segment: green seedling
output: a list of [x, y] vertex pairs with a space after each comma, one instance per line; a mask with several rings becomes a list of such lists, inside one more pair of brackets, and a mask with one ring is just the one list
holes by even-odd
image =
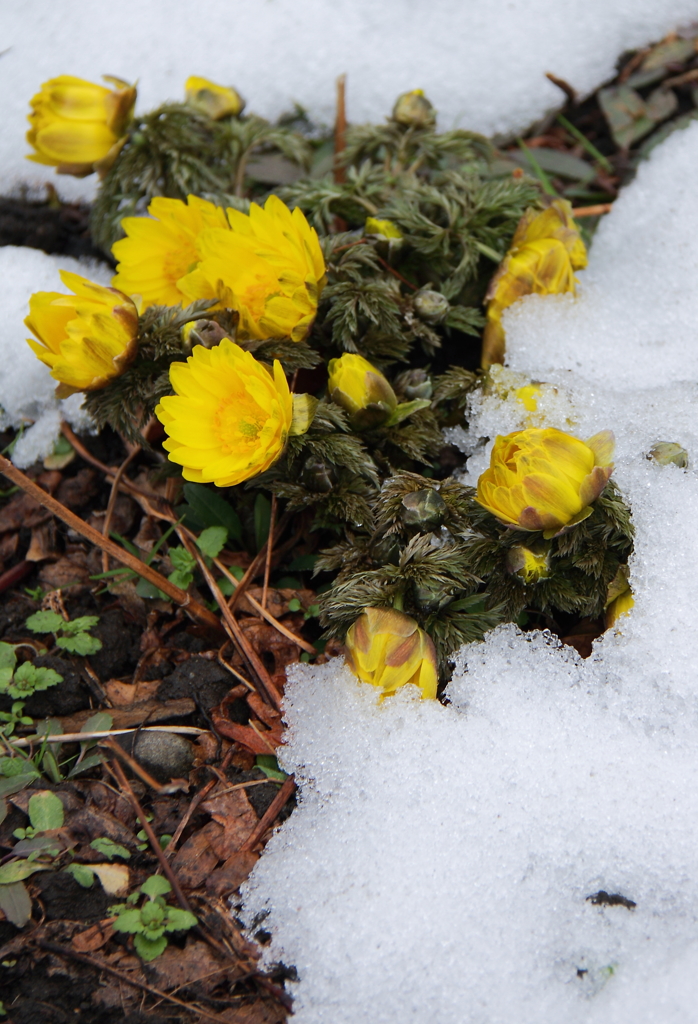
[[13, 851], [19, 856], [0, 867], [0, 907], [8, 920], [21, 929], [31, 918], [31, 901], [23, 881], [38, 871], [50, 870], [53, 865], [39, 862], [38, 857], [54, 858], [61, 853], [60, 846], [54, 837], [45, 834], [61, 828], [65, 819], [61, 800], [49, 790], [33, 794], [29, 801], [28, 810], [30, 824], [27, 828], [15, 830], [14, 834], [19, 840]]
[[[109, 908], [109, 913], [116, 916], [113, 926], [115, 931], [133, 935], [135, 949], [144, 961], [149, 962], [162, 954], [169, 944], [165, 932], [184, 931], [196, 926], [197, 919], [191, 912], [167, 905], [164, 897], [171, 892], [171, 886], [168, 880], [157, 874], [148, 878], [139, 889], [128, 897], [125, 903], [115, 905]], [[140, 906], [136, 906], [143, 895], [148, 898]]]
[[0, 734], [7, 737], [12, 735], [17, 725], [32, 725], [33, 721], [30, 717], [23, 715], [24, 701], [17, 701], [12, 704], [10, 712], [0, 712]]
[[63, 677], [53, 669], [42, 667], [36, 667], [29, 661], [25, 662], [17, 668], [17, 657], [15, 652], [17, 647], [26, 646], [21, 644], [15, 645], [0, 642], [0, 694], [6, 694], [16, 699], [28, 698], [35, 692], [47, 689], [62, 681]]
[[71, 621], [64, 620], [60, 614], [48, 610], [36, 612], [26, 620], [27, 627], [35, 633], [52, 633], [55, 637], [56, 646], [70, 653], [84, 656], [94, 654], [102, 648], [101, 640], [90, 635], [89, 630], [98, 624], [99, 620], [97, 616], [83, 616]]

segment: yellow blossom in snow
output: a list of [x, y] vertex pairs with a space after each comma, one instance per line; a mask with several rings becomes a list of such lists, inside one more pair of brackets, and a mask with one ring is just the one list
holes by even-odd
[[576, 291], [575, 270], [582, 269], [587, 265], [586, 249], [572, 217], [571, 206], [567, 200], [555, 199], [542, 211], [529, 210], [520, 221], [508, 252], [491, 281], [485, 298], [487, 305], [487, 322], [483, 336], [482, 368], [504, 361], [505, 337], [501, 320], [502, 312], [523, 296], [533, 294], [547, 295]]
[[438, 677], [435, 648], [429, 636], [408, 616], [391, 608], [367, 608], [347, 632], [345, 643], [347, 663], [356, 676], [362, 681], [381, 688], [383, 696], [391, 695], [399, 688], [408, 684], [416, 685], [421, 691], [423, 698], [436, 698]]
[[51, 374], [59, 383], [55, 393], [62, 399], [75, 392], [96, 390], [105, 386], [112, 378], [120, 375], [137, 354], [138, 312], [133, 302], [120, 291], [94, 283], [73, 273], [61, 270], [61, 280], [75, 295], [39, 291], [30, 298], [30, 313], [24, 322], [38, 340], [28, 339], [28, 343], [38, 358], [51, 369]]
[[26, 138], [35, 151], [26, 158], [41, 164], [57, 167], [58, 172], [82, 176], [88, 175], [95, 170], [106, 170], [117, 154], [132, 116], [136, 98], [136, 89], [122, 80], [105, 76], [105, 80], [114, 84], [112, 89], [69, 75], [62, 75], [44, 83], [31, 101], [32, 113], [28, 116], [31, 126]]
[[252, 202], [249, 215], [233, 209], [226, 210], [230, 229], [205, 229], [197, 239], [201, 255], [198, 265], [177, 283], [189, 302], [199, 299], [215, 299], [220, 307], [236, 310], [240, 316], [238, 332], [241, 339], [289, 338], [298, 342], [306, 337], [314, 321], [321, 292], [326, 280], [325, 265], [316, 231], [311, 227], [300, 209], [290, 210], [278, 197], [271, 195], [263, 208]]
[[553, 536], [565, 528], [580, 522], [591, 514], [591, 505], [602, 492], [612, 474], [613, 432], [603, 431], [585, 442], [554, 428], [528, 428], [497, 437], [492, 451], [490, 466], [478, 479], [476, 500], [507, 526], [529, 531], [544, 531], [545, 536]]
[[129, 294], [140, 298], [144, 309], [154, 305], [174, 306], [180, 304], [188, 305], [189, 301], [179, 287], [178, 282], [197, 266], [201, 257], [199, 241], [202, 231], [208, 228], [229, 229], [224, 209], [191, 194], [186, 203], [180, 200], [161, 197], [154, 198], [148, 207], [148, 217], [127, 217], [121, 221], [126, 237], [113, 244], [112, 251], [118, 263], [117, 272], [112, 282], [113, 286]]
[[170, 380], [176, 395], [163, 397], [155, 412], [169, 435], [164, 444], [171, 461], [181, 465], [185, 480], [203, 483], [212, 482], [221, 487], [236, 485], [266, 470], [282, 454], [289, 433], [301, 433], [308, 429], [314, 409], [309, 395], [292, 396], [280, 362], [274, 361], [273, 371], [226, 337], [220, 344], [210, 349], [197, 344], [186, 362], [174, 362], [170, 368]]
[[185, 83], [185, 101], [187, 105], [215, 120], [228, 116], [238, 116], [244, 108], [244, 102], [235, 89], [219, 85], [205, 78], [197, 76], [190, 76]]

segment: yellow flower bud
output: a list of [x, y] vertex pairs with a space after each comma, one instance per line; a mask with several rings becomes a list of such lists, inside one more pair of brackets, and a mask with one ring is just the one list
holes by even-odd
[[617, 597], [607, 606], [605, 614], [605, 627], [607, 630], [613, 627], [621, 616], [629, 613], [634, 606], [634, 599], [630, 587]]
[[431, 103], [425, 95], [423, 89], [415, 89], [400, 95], [395, 103], [392, 114], [393, 120], [405, 126], [421, 128], [430, 127], [435, 123], [436, 113]]
[[228, 339], [223, 339], [220, 344], [210, 349], [197, 344], [186, 362], [174, 362], [170, 368], [170, 380], [176, 395], [164, 397], [154, 411], [169, 435], [164, 444], [170, 460], [182, 466], [184, 479], [202, 483], [211, 482], [220, 487], [236, 485], [266, 470], [282, 453], [293, 422], [293, 401], [281, 363], [274, 361], [273, 371]]
[[397, 689], [408, 684], [416, 685], [421, 691], [423, 698], [435, 698], [437, 690], [437, 668], [435, 647], [429, 636], [408, 616], [391, 608], [367, 608], [348, 631], [345, 642], [347, 665], [361, 681], [382, 688], [382, 697], [394, 694]]
[[103, 76], [115, 86], [111, 89], [68, 75], [63, 75], [42, 84], [41, 91], [31, 99], [32, 113], [28, 116], [31, 126], [26, 138], [35, 151], [27, 159], [57, 168], [58, 172], [86, 176], [96, 170], [105, 169], [121, 148], [123, 137], [132, 118], [137, 89], [118, 79]]
[[57, 397], [64, 398], [76, 392], [96, 390], [105, 386], [109, 380], [121, 374], [135, 357], [138, 345], [138, 311], [130, 298], [116, 289], [99, 285], [72, 273], [60, 271], [62, 282], [75, 293], [71, 296], [50, 292], [39, 292], [32, 295], [29, 305], [30, 313], [24, 322], [38, 340], [26, 339], [40, 361], [51, 368], [51, 376], [60, 382], [56, 390]]
[[384, 424], [397, 408], [397, 399], [391, 386], [385, 377], [369, 362], [358, 354], [346, 353], [339, 358], [330, 360], [328, 367], [329, 373], [328, 392], [333, 401], [347, 411], [351, 424], [357, 429], [366, 429]]
[[487, 305], [487, 322], [483, 336], [482, 367], [487, 368], [494, 363], [504, 362], [505, 338], [501, 320], [502, 312], [523, 296], [533, 294], [545, 295], [576, 291], [574, 271], [585, 267], [587, 263], [586, 249], [572, 217], [571, 206], [567, 200], [555, 199], [542, 211], [529, 210], [520, 221], [508, 252], [491, 281], [485, 298]]
[[509, 527], [529, 531], [544, 531], [544, 536], [550, 537], [580, 522], [591, 514], [590, 504], [599, 497], [611, 476], [614, 439], [612, 432], [605, 430], [584, 442], [557, 429], [528, 428], [497, 437], [492, 452], [490, 466], [478, 479], [476, 500]]
[[382, 220], [374, 217], [367, 217], [364, 230], [365, 235], [372, 235], [381, 237], [390, 240], [399, 240], [403, 238], [402, 234], [395, 224], [391, 221], [387, 219]]
[[221, 86], [205, 78], [196, 76], [190, 76], [185, 83], [185, 101], [187, 105], [215, 120], [228, 116], [239, 116], [245, 105], [244, 101], [234, 88]]
[[528, 585], [537, 583], [541, 579], [546, 578], [551, 575], [548, 553], [539, 554], [522, 545], [517, 545], [509, 550], [507, 557], [507, 568], [510, 573], [517, 575]]
[[667, 465], [672, 464], [684, 469], [688, 467], [689, 460], [687, 450], [677, 443], [673, 442], [659, 442], [652, 447], [648, 454], [648, 458], [660, 465]]

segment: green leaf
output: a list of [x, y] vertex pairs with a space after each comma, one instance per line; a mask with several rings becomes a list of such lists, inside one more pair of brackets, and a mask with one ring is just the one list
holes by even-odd
[[104, 759], [102, 753], [96, 753], [85, 756], [78, 764], [77, 762], [68, 774], [67, 778], [72, 778], [81, 773], [89, 770], [92, 768], [104, 763]]
[[0, 668], [0, 692], [7, 692], [12, 682], [13, 676], [13, 668], [8, 665]]
[[0, 866], [0, 886], [21, 881], [38, 871], [44, 870], [48, 870], [47, 866], [36, 864], [25, 859], [21, 859]]
[[302, 609], [301, 601], [297, 598], [292, 598], [288, 604], [289, 611], [296, 612]]
[[191, 483], [186, 483], [183, 488], [184, 497], [191, 510], [204, 528], [215, 526], [225, 527], [230, 538], [238, 542], [242, 541], [242, 529], [240, 520], [234, 508], [218, 493], [201, 484]]
[[0, 670], [9, 669], [10, 671], [10, 678], [16, 665], [17, 660], [14, 646], [0, 641]]
[[29, 762], [20, 756], [4, 757], [0, 758], [0, 774], [8, 778], [14, 777], [25, 774], [33, 767], [31, 762]]
[[158, 896], [165, 895], [171, 892], [171, 884], [164, 876], [158, 875], [153, 875], [146, 879], [146, 880], [140, 888], [141, 892], [153, 899]]
[[23, 773], [0, 780], [0, 798], [13, 795], [30, 785], [35, 780], [40, 777], [40, 773], [31, 766], [26, 769]]
[[259, 551], [268, 539], [271, 516], [271, 503], [263, 494], [259, 493], [255, 499], [254, 512], [254, 524], [256, 548]]
[[143, 931], [144, 925], [141, 919], [141, 911], [137, 908], [129, 908], [118, 914], [117, 920], [113, 924], [115, 931], [131, 934]]
[[431, 402], [427, 399], [414, 399], [412, 401], [398, 404], [393, 412], [385, 424], [386, 427], [394, 426], [401, 422], [415, 412], [430, 406]]
[[18, 928], [22, 928], [31, 918], [31, 900], [28, 892], [22, 881], [0, 885], [0, 908], [4, 913], [6, 918]]
[[93, 885], [94, 879], [94, 872], [89, 866], [84, 864], [72, 863], [63, 870], [72, 875], [75, 880], [84, 888], [89, 888]]
[[216, 558], [225, 545], [228, 536], [228, 532], [226, 528], [221, 526], [211, 526], [204, 530], [197, 539], [197, 544], [200, 550], [206, 555], [211, 558]]
[[62, 632], [67, 635], [75, 635], [75, 634], [88, 631], [99, 623], [99, 616], [82, 616], [64, 623], [62, 627]]
[[[91, 716], [81, 727], [80, 732], [93, 732], [106, 731], [111, 729], [113, 724], [113, 717], [107, 712], [100, 711]], [[95, 741], [90, 740], [86, 742], [88, 748]]]
[[172, 907], [168, 908], [166, 925], [165, 926], [166, 931], [171, 931], [186, 930], [197, 925], [197, 919], [193, 913], [179, 908]]
[[85, 632], [81, 632], [74, 635], [57, 637], [56, 643], [58, 647], [73, 653], [84, 656], [94, 654], [102, 648], [102, 641]]
[[39, 611], [30, 616], [26, 621], [26, 625], [31, 631], [39, 633], [54, 633], [63, 628], [65, 621], [60, 614], [50, 611]]
[[117, 856], [127, 860], [131, 858], [131, 853], [124, 847], [114, 842], [107, 837], [98, 837], [90, 843], [90, 847], [105, 856], [111, 861]]
[[40, 832], [61, 828], [64, 822], [64, 811], [62, 801], [48, 789], [34, 794], [30, 799], [28, 806], [28, 812], [32, 827]]
[[187, 590], [193, 580], [193, 572], [186, 570], [176, 570], [167, 577], [169, 582], [183, 590]]
[[139, 955], [144, 961], [149, 962], [161, 955], [167, 947], [168, 943], [167, 939], [163, 936], [151, 941], [141, 934], [136, 934], [134, 938], [134, 945]]
[[136, 585], [136, 592], [140, 597], [148, 599], [158, 599], [167, 600], [167, 596], [150, 582], [140, 577]]
[[255, 766], [261, 770], [269, 779], [281, 782], [285, 781], [288, 776], [284, 771], [280, 769], [276, 756], [270, 754], [266, 755], [257, 755], [255, 762]]

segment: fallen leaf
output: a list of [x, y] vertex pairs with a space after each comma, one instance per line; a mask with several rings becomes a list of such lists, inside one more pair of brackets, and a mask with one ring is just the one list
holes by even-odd
[[83, 468], [73, 477], [63, 480], [58, 488], [56, 498], [69, 509], [75, 510], [84, 507], [97, 492], [98, 488], [98, 479], [95, 470], [87, 468]]
[[18, 530], [22, 527], [32, 527], [48, 520], [51, 514], [24, 491], [13, 496], [5, 507], [0, 510], [0, 534], [12, 530]]
[[90, 575], [85, 556], [75, 553], [70, 557], [64, 557], [52, 564], [46, 565], [42, 568], [39, 574], [39, 581], [46, 587], [57, 590], [63, 590], [73, 586], [87, 586], [90, 582]]
[[156, 959], [145, 965], [145, 973], [150, 983], [161, 990], [166, 991], [193, 983], [206, 992], [212, 991], [214, 987], [227, 979], [232, 980], [236, 972], [234, 965], [216, 957], [208, 944], [197, 940], [188, 941], [184, 950], [172, 944]]
[[89, 867], [98, 877], [105, 892], [111, 895], [118, 895], [127, 892], [129, 886], [130, 874], [127, 865], [115, 863], [103, 863], [99, 864], [90, 864]]
[[[193, 888], [202, 884], [205, 879], [218, 864], [219, 858], [210, 846], [207, 836], [201, 830], [189, 838], [179, 849], [172, 860], [172, 866], [181, 884]], [[221, 826], [216, 825], [216, 827], [223, 831]]]
[[87, 929], [74, 935], [71, 940], [71, 945], [77, 952], [88, 953], [96, 951], [104, 946], [114, 933], [112, 923], [113, 917], [99, 922]]
[[230, 856], [221, 867], [214, 870], [206, 880], [206, 890], [213, 895], [224, 897], [229, 895], [236, 890], [247, 879], [259, 856], [251, 851], [238, 851]]
[[50, 558], [58, 557], [59, 552], [56, 549], [56, 538], [55, 519], [50, 519], [49, 521], [32, 529], [30, 545], [25, 557], [27, 561], [38, 562]]

